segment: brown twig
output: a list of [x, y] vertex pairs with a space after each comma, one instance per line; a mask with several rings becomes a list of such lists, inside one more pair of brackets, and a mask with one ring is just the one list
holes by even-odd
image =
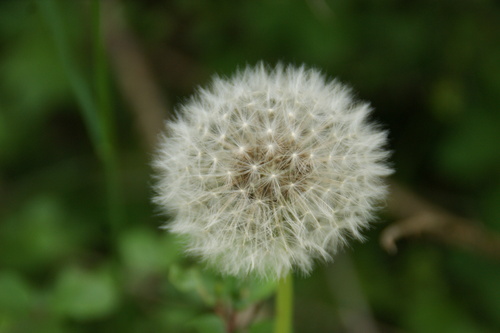
[[163, 127], [163, 120], [168, 112], [167, 104], [156, 83], [152, 72], [138, 42], [132, 32], [128, 29], [123, 13], [123, 8], [118, 0], [107, 0], [103, 3], [103, 22], [106, 48], [123, 95], [128, 102], [136, 118], [140, 135], [149, 151], [155, 146], [159, 133]]
[[214, 312], [224, 321], [226, 330], [227, 333], [234, 333], [236, 329], [236, 317], [237, 313], [233, 307], [229, 304], [225, 304], [224, 302], [219, 302], [214, 308]]
[[382, 232], [380, 240], [381, 246], [390, 253], [395, 253], [397, 250], [396, 242], [403, 238], [423, 235], [428, 236], [436, 240], [455, 246], [464, 247], [500, 261], [500, 235], [490, 230], [486, 230], [479, 222], [457, 216], [440, 207], [434, 205], [400, 185], [393, 182], [391, 185], [391, 194], [388, 203], [388, 210], [390, 214], [398, 219], [398, 221], [390, 225]]
[[215, 306], [214, 311], [220, 318], [224, 321], [227, 333], [242, 332], [246, 332], [248, 328], [255, 320], [261, 313], [261, 309], [264, 302], [260, 302], [251, 305], [247, 308], [242, 310], [237, 310], [230, 304], [220, 302]]

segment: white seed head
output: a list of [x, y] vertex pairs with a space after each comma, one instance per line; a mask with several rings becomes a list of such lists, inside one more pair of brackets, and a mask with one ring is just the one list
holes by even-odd
[[383, 178], [392, 172], [386, 164], [388, 153], [384, 148], [387, 134], [366, 120], [370, 110], [369, 104], [353, 100], [349, 89], [336, 81], [327, 81], [319, 71], [302, 67], [284, 67], [279, 65], [272, 70], [261, 64], [255, 67], [249, 67], [228, 79], [214, 78], [210, 88], [200, 90], [190, 101], [180, 107], [180, 118], [167, 125], [168, 136], [163, 138], [155, 163], [158, 178], [155, 201], [170, 214], [176, 215], [167, 226], [172, 232], [188, 236], [188, 251], [201, 257], [223, 273], [240, 276], [252, 273], [268, 278], [280, 278], [295, 268], [307, 273], [311, 270], [315, 259], [328, 259], [350, 238], [362, 238], [360, 231], [367, 227], [377, 205], [385, 197], [386, 189]]

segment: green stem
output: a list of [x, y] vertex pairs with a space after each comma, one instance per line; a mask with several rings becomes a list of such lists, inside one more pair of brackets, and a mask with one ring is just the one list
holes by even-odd
[[93, 0], [92, 14], [93, 42], [95, 70], [93, 80], [93, 85], [96, 89], [91, 89], [91, 85], [75, 62], [69, 39], [66, 33], [67, 29], [64, 17], [59, 7], [63, 2], [54, 0], [38, 0], [37, 3], [41, 13], [48, 25], [50, 33], [54, 40], [57, 52], [81, 111], [83, 118], [96, 152], [103, 166], [105, 175], [108, 209], [108, 221], [113, 240], [115, 240], [123, 214], [123, 209], [118, 171], [117, 147], [114, 141], [114, 132], [108, 74], [102, 36], [100, 0]]
[[53, 0], [38, 0], [37, 3], [41, 13], [47, 24], [55, 44], [56, 50], [71, 87], [78, 103], [91, 139], [96, 149], [98, 154], [102, 155], [101, 138], [102, 132], [99, 121], [95, 112], [96, 106], [94, 102], [92, 94], [84, 77], [75, 64], [67, 34], [67, 28], [62, 18], [62, 14], [58, 5], [60, 2]]
[[103, 153], [103, 160], [107, 191], [108, 209], [108, 218], [110, 222], [112, 232], [116, 238], [120, 224], [124, 220], [119, 173], [116, 138], [112, 108], [108, 67], [104, 46], [103, 35], [101, 0], [93, 0], [92, 7], [93, 47], [94, 55], [94, 85], [96, 100], [96, 111], [102, 130], [101, 141]]
[[276, 298], [276, 310], [275, 329], [275, 333], [292, 333], [293, 309], [293, 278], [291, 273], [287, 277], [283, 278], [279, 281]]

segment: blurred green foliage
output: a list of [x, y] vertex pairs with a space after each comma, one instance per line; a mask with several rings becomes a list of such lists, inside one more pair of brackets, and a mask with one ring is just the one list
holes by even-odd
[[[105, 52], [99, 49], [101, 4], [107, 1], [9, 0], [0, 2], [0, 332], [224, 332], [225, 323], [213, 310], [228, 304], [242, 311], [263, 300], [264, 313], [270, 313], [273, 282], [222, 278], [182, 255], [182, 241], [157, 228], [165, 221], [151, 203], [151, 153], [142, 144], [130, 107], [120, 92], [119, 75], [107, 71]], [[500, 96], [500, 5], [494, 0], [459, 1], [327, 0], [183, 1], [122, 1], [125, 19], [139, 42], [164, 96], [175, 104], [194, 91], [195, 86], [206, 83], [212, 74], [230, 75], [236, 68], [259, 61], [304, 63], [323, 69], [327, 74], [353, 86], [361, 98], [372, 101], [375, 118], [389, 128], [396, 178], [431, 200], [463, 216], [479, 220], [493, 232], [500, 232]], [[500, 332], [500, 263], [473, 253], [424, 240], [402, 241], [398, 255], [389, 257], [377, 244], [382, 224], [370, 230], [367, 242], [349, 248], [352, 270], [342, 262], [319, 266], [310, 277], [296, 279], [295, 332], [363, 332], [346, 324], [346, 312], [364, 303], [380, 332]], [[258, 319], [248, 332], [259, 333], [272, 331], [270, 315]], [[342, 296], [356, 287], [361, 300]], [[348, 273], [357, 278], [358, 286], [349, 279], [335, 279]]]

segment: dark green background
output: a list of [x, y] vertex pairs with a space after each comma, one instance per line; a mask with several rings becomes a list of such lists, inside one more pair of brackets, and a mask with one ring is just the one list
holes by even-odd
[[[248, 287], [239, 295], [234, 280], [222, 280], [182, 256], [179, 243], [159, 227], [165, 220], [151, 203], [151, 151], [145, 147], [129, 104], [122, 93], [114, 70], [106, 71], [106, 58], [96, 49], [98, 1], [6, 0], [0, 2], [0, 332], [222, 332], [222, 323], [211, 309], [221, 299], [243, 309], [254, 300], [268, 299], [273, 286], [265, 283]], [[136, 37], [164, 99], [170, 101], [163, 116], [216, 73], [228, 75], [246, 64], [281, 62], [312, 65], [354, 87], [359, 98], [373, 102], [374, 118], [389, 130], [395, 178], [431, 201], [459, 215], [480, 221], [490, 232], [500, 232], [500, 5], [494, 0], [412, 0], [361, 0], [147, 1], [122, 1], [126, 24]], [[459, 333], [500, 331], [500, 262], [469, 251], [420, 238], [401, 241], [397, 256], [387, 255], [378, 244], [379, 232], [394, 219], [383, 215], [362, 244], [354, 244], [332, 264], [318, 266], [310, 277], [296, 277], [295, 332], [386, 332]], [[272, 300], [264, 302], [263, 314], [249, 332], [269, 332], [272, 325]]]

